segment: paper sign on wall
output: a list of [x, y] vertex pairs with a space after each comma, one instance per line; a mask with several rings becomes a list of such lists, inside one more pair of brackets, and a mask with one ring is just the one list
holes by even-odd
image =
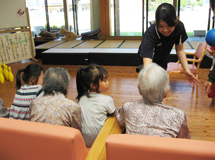
[[30, 33], [28, 32], [21, 32], [19, 33], [15, 33], [11, 34], [3, 35], [0, 36], [0, 62], [6, 64], [24, 60], [26, 59], [30, 59], [32, 56], [31, 44], [30, 37]]

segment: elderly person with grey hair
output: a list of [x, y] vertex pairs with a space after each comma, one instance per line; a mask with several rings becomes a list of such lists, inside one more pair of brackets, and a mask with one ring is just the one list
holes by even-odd
[[64, 68], [54, 67], [53, 68], [49, 68], [46, 72], [44, 76], [43, 83], [44, 96], [42, 97], [37, 98], [32, 101], [30, 105], [30, 121], [41, 122], [46, 123], [71, 127], [78, 129], [81, 131], [82, 126], [81, 125], [81, 109], [79, 105], [73, 101], [67, 98], [66, 99], [67, 91], [69, 86], [70, 78], [68, 71]]
[[140, 71], [139, 76], [139, 82], [138, 86], [139, 92], [143, 99], [132, 102], [127, 102], [121, 107], [117, 108], [117, 119], [121, 127], [125, 127], [127, 134], [136, 134], [154, 136], [164, 137], [181, 138], [185, 138], [189, 139], [191, 138], [189, 129], [188, 129], [185, 112], [181, 110], [164, 104], [162, 102], [168, 91], [169, 87], [169, 77], [166, 71], [155, 63], [150, 63]]

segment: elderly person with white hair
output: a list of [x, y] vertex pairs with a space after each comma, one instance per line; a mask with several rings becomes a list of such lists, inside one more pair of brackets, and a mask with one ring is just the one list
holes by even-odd
[[79, 105], [75, 102], [67, 98], [66, 98], [68, 87], [69, 87], [70, 77], [68, 72], [67, 69], [63, 68], [56, 67], [52, 67], [47, 70], [44, 76], [43, 83], [44, 96], [42, 97], [37, 98], [32, 101], [30, 105], [30, 121], [41, 122], [46, 123], [71, 127], [78, 129], [81, 131], [82, 126], [81, 123], [81, 109]]
[[185, 112], [181, 110], [164, 104], [162, 102], [168, 91], [169, 87], [169, 77], [166, 71], [155, 63], [150, 63], [140, 71], [138, 79], [139, 79], [138, 89], [140, 94], [141, 94], [143, 99], [132, 102], [127, 102], [122, 106], [117, 109], [117, 119], [121, 127], [125, 127], [127, 134], [136, 134], [154, 136], [164, 137], [181, 138], [185, 138], [189, 139], [191, 138], [189, 129], [188, 129]]

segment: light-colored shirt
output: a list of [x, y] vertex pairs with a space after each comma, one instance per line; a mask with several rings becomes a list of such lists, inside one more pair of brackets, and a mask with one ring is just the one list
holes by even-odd
[[30, 107], [30, 121], [32, 121], [46, 123], [57, 125], [72, 127], [80, 130], [81, 132], [81, 109], [79, 105], [73, 101], [67, 98], [61, 93], [54, 93], [54, 95], [46, 95], [42, 97], [38, 98], [37, 98], [31, 102]]
[[125, 103], [123, 106], [117, 109], [117, 119], [120, 125], [121, 126], [126, 128], [126, 133], [129, 134], [136, 134], [153, 136], [179, 138], [190, 138], [190, 132], [188, 128], [185, 114], [182, 110], [166, 105], [162, 103], [156, 103], [153, 105], [149, 105], [145, 104], [143, 100], [137, 100], [139, 101], [129, 102]]
[[89, 95], [90, 97], [89, 98], [86, 96], [82, 96], [78, 102], [82, 110], [82, 134], [85, 141], [85, 143], [87, 147], [91, 147], [91, 146], [96, 138], [101, 129], [105, 122], [108, 114], [111, 114], [115, 112], [115, 107], [113, 99], [109, 96], [100, 94], [101, 93], [90, 93]]

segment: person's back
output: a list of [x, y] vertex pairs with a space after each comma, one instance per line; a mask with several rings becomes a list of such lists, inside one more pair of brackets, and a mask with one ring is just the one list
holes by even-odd
[[107, 79], [107, 75], [108, 75], [107, 71], [102, 67], [98, 65], [93, 65], [93, 64], [88, 66], [88, 67], [84, 69], [80, 67], [77, 72], [77, 81], [76, 79], [78, 95], [77, 97], [78, 101], [77, 102], [80, 106], [82, 110], [82, 134], [85, 141], [86, 146], [90, 148], [97, 136], [105, 122], [108, 114], [113, 114], [115, 111], [115, 107], [113, 99], [109, 96], [105, 95], [103, 95], [99, 92], [105, 92], [109, 87], [109, 83]]
[[[42, 97], [44, 94], [42, 87], [44, 72], [45, 74], [45, 69], [41, 66], [35, 63], [33, 63], [29, 65], [24, 69], [19, 69], [16, 75], [16, 83], [17, 91], [14, 98], [13, 104], [11, 105], [9, 117], [10, 119], [29, 120], [30, 118], [30, 114], [29, 109], [31, 101], [37, 97]], [[20, 76], [21, 72], [23, 72], [22, 77], [22, 79], [25, 83], [25, 85], [21, 86], [21, 81]]]
[[110, 97], [109, 96], [98, 93], [89, 93], [89, 96], [91, 97], [83, 96], [82, 96], [78, 102], [82, 109], [82, 134], [84, 138], [85, 142], [87, 146], [91, 146], [100, 131], [106, 120], [109, 113], [114, 113], [115, 109], [113, 99]]
[[139, 86], [138, 84], [139, 91], [143, 98], [144, 99], [132, 102], [127, 102], [121, 107], [117, 109], [117, 119], [119, 123], [122, 127], [126, 127], [126, 133], [131, 134], [137, 134], [154, 136], [178, 138], [190, 138], [190, 133], [188, 128], [185, 114], [182, 110], [163, 104], [162, 101], [166, 94], [168, 90], [169, 86], [169, 79], [167, 72], [159, 66], [154, 63], [151, 63], [142, 69], [139, 75]]
[[[131, 134], [137, 134], [155, 136], [166, 137], [170, 137], [174, 138], [179, 136], [178, 133], [182, 134], [186, 136], [187, 136], [188, 133], [181, 133], [180, 130], [182, 126], [185, 122], [186, 125], [186, 119], [185, 114], [182, 110], [166, 105], [162, 103], [156, 103], [153, 105], [149, 105], [145, 104], [143, 100], [139, 100], [139, 101], [125, 103], [123, 106], [124, 117], [125, 117], [124, 121], [126, 128], [126, 133]], [[119, 124], [122, 125], [124, 123], [119, 120]]]
[[42, 97], [37, 98], [32, 101], [30, 105], [30, 120], [36, 122], [48, 123], [51, 124], [64, 126], [71, 127], [78, 129], [81, 131], [81, 109], [79, 105], [73, 101], [67, 98], [66, 97], [70, 79], [68, 71], [64, 68], [54, 67], [50, 67], [46, 72], [44, 76], [44, 81], [43, 86], [44, 92], [44, 96]]

